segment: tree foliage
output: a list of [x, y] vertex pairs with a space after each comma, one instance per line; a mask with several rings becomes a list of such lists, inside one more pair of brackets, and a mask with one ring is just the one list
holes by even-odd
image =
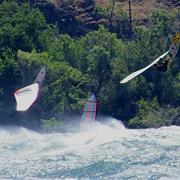
[[[180, 105], [180, 78], [179, 69], [180, 65], [179, 56], [180, 52], [166, 73], [155, 72], [153, 68], [134, 79], [127, 84], [123, 85], [119, 83], [125, 76], [134, 71], [147, 65], [168, 49], [172, 35], [176, 31], [179, 24], [179, 11], [170, 12], [168, 11], [159, 11], [153, 12], [150, 18], [150, 27], [136, 27], [135, 31], [136, 39], [129, 41], [123, 38], [123, 32], [110, 33], [103, 25], [96, 31], [89, 32], [84, 36], [77, 38], [73, 38], [66, 34], [59, 34], [55, 26], [47, 24], [43, 15], [39, 10], [32, 7], [27, 3], [19, 3], [12, 1], [3, 1], [0, 5], [0, 96], [1, 122], [8, 117], [12, 117], [15, 110], [15, 104], [13, 96], [14, 91], [19, 88], [33, 82], [40, 68], [45, 65], [47, 69], [47, 75], [42, 88], [39, 99], [34, 105], [31, 110], [37, 113], [39, 119], [47, 119], [53, 117], [60, 112], [81, 112], [85, 101], [92, 92], [96, 91], [100, 99], [100, 112], [121, 119], [132, 127], [156, 127], [160, 125], [169, 125], [172, 122], [166, 121], [162, 124], [163, 115], [157, 113], [163, 107], [167, 105], [174, 108]], [[118, 4], [115, 5], [115, 17], [121, 19], [125, 19], [126, 15], [122, 12], [118, 12]], [[98, 12], [105, 13], [104, 9], [97, 7]], [[6, 108], [7, 106], [12, 108]]]

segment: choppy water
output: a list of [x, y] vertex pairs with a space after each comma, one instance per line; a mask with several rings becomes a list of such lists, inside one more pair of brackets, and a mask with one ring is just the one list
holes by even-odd
[[144, 179], [180, 179], [180, 127], [173, 126], [171, 127], [165, 127], [158, 129], [136, 130], [128, 130], [119, 122], [110, 118], [109, 121], [104, 124], [98, 122], [94, 124], [88, 129], [78, 130], [72, 132], [48, 134], [40, 134], [20, 127], [12, 128], [0, 128], [0, 179], [99, 179], [97, 180], [105, 179], [109, 180], [112, 179]]

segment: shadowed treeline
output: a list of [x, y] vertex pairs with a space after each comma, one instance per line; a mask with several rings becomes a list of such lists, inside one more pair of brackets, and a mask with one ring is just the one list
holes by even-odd
[[[100, 99], [100, 112], [123, 120], [125, 124], [131, 127], [158, 127], [164, 125], [178, 124], [179, 120], [174, 121], [174, 117], [178, 115], [178, 107], [180, 103], [180, 88], [179, 84], [180, 80], [179, 67], [180, 67], [179, 54], [166, 73], [155, 72], [153, 68], [138, 77], [127, 84], [123, 85], [119, 83], [129, 73], [146, 65], [163, 53], [169, 48], [172, 36], [179, 27], [179, 10], [170, 11], [166, 10], [162, 10], [154, 11], [149, 18], [149, 27], [139, 26], [134, 27], [135, 38], [130, 41], [123, 36], [124, 31], [117, 31], [120, 33], [111, 33], [105, 26], [100, 26], [97, 31], [92, 31], [81, 36], [76, 37], [60, 33], [55, 25], [48, 24], [41, 11], [26, 3], [17, 3], [13, 1], [3, 1], [0, 5], [0, 92], [0, 111], [1, 115], [0, 119], [1, 123], [23, 124], [26, 125], [25, 119], [20, 117], [19, 113], [15, 112], [15, 101], [13, 95], [14, 91], [19, 88], [32, 82], [36, 76], [40, 68], [45, 65], [47, 69], [47, 75], [42, 88], [38, 100], [28, 112], [23, 112], [33, 115], [35, 124], [41, 124], [40, 119], [50, 119], [60, 112], [64, 112], [81, 113], [86, 99], [90, 95], [92, 91], [96, 91]], [[113, 28], [119, 28], [118, 24], [113, 24]], [[118, 17], [124, 17], [121, 11]]]

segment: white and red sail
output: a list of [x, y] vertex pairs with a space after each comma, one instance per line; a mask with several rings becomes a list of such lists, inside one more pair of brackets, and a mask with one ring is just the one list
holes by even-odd
[[38, 96], [40, 88], [40, 87], [42, 84], [44, 80], [46, 72], [45, 67], [43, 67], [38, 74], [33, 84], [27, 86], [16, 91], [14, 94], [16, 101], [17, 104], [16, 109], [18, 111], [24, 111], [28, 110], [31, 106], [36, 100]]
[[37, 83], [33, 83], [35, 84], [32, 84], [16, 91], [14, 94], [16, 101], [17, 105], [16, 108], [17, 111], [25, 111], [29, 109], [31, 105], [35, 102], [38, 96], [39, 90], [39, 84]]
[[92, 95], [92, 96], [88, 98], [85, 104], [82, 117], [82, 121], [89, 122], [95, 121], [96, 120], [97, 108], [98, 102], [97, 104], [97, 99], [95, 95]]

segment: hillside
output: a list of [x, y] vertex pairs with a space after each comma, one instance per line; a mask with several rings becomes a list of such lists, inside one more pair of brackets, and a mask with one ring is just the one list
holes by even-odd
[[45, 1], [37, 0], [30, 0], [31, 4], [34, 6], [39, 8], [44, 14], [48, 22], [56, 24], [58, 26], [61, 33], [67, 33], [73, 36], [77, 36], [82, 35], [88, 32], [93, 29], [97, 29], [99, 24], [107, 24], [107, 19], [101, 17], [95, 13], [94, 14], [95, 6], [95, 1], [91, 0], [86, 1], [84, 0], [70, 0], [66, 1], [56, 0], [43, 0]]
[[[39, 8], [44, 14], [48, 22], [55, 24], [59, 27], [59, 32], [63, 33], [67, 33], [73, 36], [78, 36], [83, 35], [92, 30], [97, 30], [100, 24], [102, 24], [111, 29], [110, 24], [116, 19], [112, 17], [112, 22], [111, 22], [110, 18], [108, 14], [110, 14], [112, 9], [112, 1], [108, 0], [87, 0], [89, 1], [83, 0], [65, 0], [67, 1], [61, 0], [30, 0], [32, 5]], [[154, 10], [158, 10], [163, 9], [168, 10], [173, 10], [180, 7], [180, 2], [177, 0], [133, 0], [132, 3], [132, 15], [133, 25], [143, 25], [148, 26], [148, 19], [151, 14]], [[122, 11], [126, 14], [128, 14], [128, 2], [124, 0], [120, 1], [115, 1], [115, 6], [117, 6], [117, 11]], [[128, 19], [126, 19], [121, 22], [122, 30], [123, 28], [125, 33], [127, 30]], [[98, 12], [99, 7], [104, 12]], [[115, 12], [113, 12], [112, 16], [116, 16]]]
[[[134, 24], [141, 24], [146, 25], [144, 24], [148, 23], [148, 19], [152, 12], [154, 11], [161, 10], [165, 10], [169, 11], [174, 10], [180, 8], [180, 1], [178, 0], [140, 0], [131, 0], [132, 17]], [[129, 4], [128, 1], [124, 0], [116, 0], [115, 3], [117, 4], [119, 3], [122, 10], [128, 13], [129, 8]], [[109, 6], [108, 3], [113, 1], [111, 0], [112, 1], [107, 0], [97, 0], [97, 4], [103, 6]]]

